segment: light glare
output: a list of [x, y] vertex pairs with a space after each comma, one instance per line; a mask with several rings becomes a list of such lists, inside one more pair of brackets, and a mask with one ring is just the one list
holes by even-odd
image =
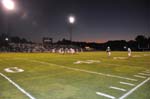
[[10, 39], [6, 38], [4, 39], [7, 41]]
[[72, 25], [75, 21], [75, 17], [71, 16], [69, 17], [69, 21]]
[[11, 0], [2, 0], [2, 3], [5, 8], [9, 10], [13, 10], [15, 6], [13, 1]]

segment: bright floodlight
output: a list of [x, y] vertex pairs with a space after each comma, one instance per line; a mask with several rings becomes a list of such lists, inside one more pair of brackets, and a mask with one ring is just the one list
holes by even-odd
[[13, 1], [11, 0], [2, 0], [2, 3], [5, 8], [9, 10], [13, 10], [15, 7], [15, 5]]
[[75, 17], [74, 16], [70, 16], [69, 19], [69, 23], [73, 24], [75, 21]]
[[5, 40], [8, 41], [9, 40], [6, 36]]

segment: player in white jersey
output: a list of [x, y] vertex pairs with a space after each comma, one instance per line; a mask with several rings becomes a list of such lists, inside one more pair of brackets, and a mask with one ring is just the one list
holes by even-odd
[[109, 57], [110, 55], [111, 57], [111, 50], [109, 46], [108, 46], [106, 50], [106, 51]]
[[128, 57], [131, 57], [131, 50], [132, 49], [128, 48]]
[[75, 50], [72, 48], [70, 48], [70, 52], [71, 54], [75, 54]]

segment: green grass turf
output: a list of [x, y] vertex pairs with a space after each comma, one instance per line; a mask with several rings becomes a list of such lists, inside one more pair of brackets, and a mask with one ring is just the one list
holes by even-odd
[[[112, 52], [112, 56], [108, 57], [105, 52], [86, 52], [73, 55], [65, 55], [46, 53], [0, 53], [0, 73], [2, 73], [8, 77], [25, 90], [37, 99], [110, 99], [105, 97], [96, 95], [96, 92], [100, 92], [108, 94], [113, 96], [117, 98], [121, 97], [123, 95], [135, 87], [135, 86], [131, 86], [125, 85], [118, 83], [121, 81], [135, 84], [136, 86], [148, 78], [148, 76], [144, 76], [147, 78], [137, 78], [133, 76], [141, 72], [146, 70], [150, 70], [150, 52], [133, 52], [132, 54], [133, 56], [137, 55], [142, 57], [132, 57], [125, 59], [113, 59], [113, 57], [127, 57], [127, 52]], [[21, 92], [14, 86], [11, 84], [4, 78], [0, 75], [0, 99], [30, 99]], [[150, 99], [150, 80], [143, 85], [131, 94], [125, 98], [127, 99]], [[109, 77], [101, 75], [95, 74], [63, 68], [61, 66], [91, 71], [94, 72], [115, 75], [136, 79], [139, 81], [132, 81], [124, 79]], [[24, 70], [24, 72], [18, 73], [8, 73], [3, 70], [9, 67], [18, 67]], [[74, 64], [74, 62], [79, 61], [94, 60], [98, 60], [102, 62], [98, 63], [86, 64], [85, 63], [81, 64]], [[128, 91], [124, 92], [108, 88], [111, 86], [114, 86], [126, 89]], [[145, 53], [148, 56], [144, 56]]]

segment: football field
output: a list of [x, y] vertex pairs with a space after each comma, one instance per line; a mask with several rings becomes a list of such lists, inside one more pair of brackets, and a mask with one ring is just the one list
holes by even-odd
[[112, 54], [109, 58], [105, 52], [83, 52], [73, 55], [68, 54], [64, 55], [51, 53], [0, 53], [0, 99], [150, 99], [150, 52], [133, 52], [131, 57], [127, 57], [127, 52], [112, 52]]

